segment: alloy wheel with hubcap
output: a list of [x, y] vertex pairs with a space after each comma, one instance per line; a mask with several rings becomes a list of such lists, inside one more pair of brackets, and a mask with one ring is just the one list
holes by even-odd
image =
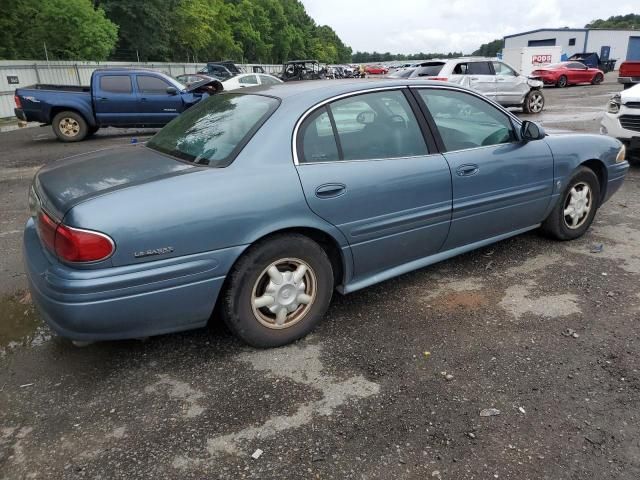
[[570, 190], [565, 200], [564, 211], [564, 219], [566, 226], [570, 229], [576, 229], [582, 226], [588, 217], [592, 206], [592, 195], [590, 187], [585, 182], [580, 182], [573, 186]]
[[544, 106], [544, 97], [541, 92], [537, 91], [533, 91], [528, 94], [526, 101], [527, 101], [527, 105], [526, 111], [530, 113], [540, 113]]
[[296, 258], [284, 258], [274, 262], [262, 271], [254, 285], [252, 296], [253, 312], [259, 322], [268, 328], [277, 329], [289, 328], [301, 320], [309, 311], [315, 299], [317, 286], [316, 274], [306, 262]]

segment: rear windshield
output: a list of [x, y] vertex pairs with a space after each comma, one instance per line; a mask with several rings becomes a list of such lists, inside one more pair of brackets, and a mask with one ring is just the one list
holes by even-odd
[[422, 66], [417, 68], [415, 72], [412, 76], [414, 77], [429, 76], [437, 76], [443, 68], [444, 63], [439, 63], [437, 64], [433, 64]]
[[389, 75], [389, 78], [409, 78], [413, 72], [415, 70], [413, 69], [403, 69], [405, 70], [400, 70], [393, 73]]
[[271, 97], [243, 94], [220, 94], [208, 98], [186, 111], [163, 128], [147, 143], [147, 147], [196, 164], [214, 167], [224, 167], [230, 164], [247, 142], [279, 105], [279, 101]]

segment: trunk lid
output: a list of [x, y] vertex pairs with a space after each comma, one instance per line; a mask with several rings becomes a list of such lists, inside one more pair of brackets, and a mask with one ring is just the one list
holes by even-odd
[[198, 167], [184, 163], [140, 145], [131, 145], [102, 150], [55, 162], [40, 169], [34, 180], [34, 189], [44, 209], [50, 214], [61, 220], [72, 207], [90, 198], [121, 189], [167, 177], [199, 170]]

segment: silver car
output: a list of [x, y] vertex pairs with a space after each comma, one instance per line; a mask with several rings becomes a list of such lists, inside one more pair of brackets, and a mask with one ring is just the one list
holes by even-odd
[[505, 107], [521, 107], [525, 113], [539, 113], [544, 109], [545, 100], [542, 91], [543, 85], [542, 81], [521, 75], [507, 63], [493, 59], [487, 58], [470, 57], [466, 58], [435, 60], [420, 63], [414, 70], [409, 78], [422, 77], [426, 79], [448, 81], [476, 90]]

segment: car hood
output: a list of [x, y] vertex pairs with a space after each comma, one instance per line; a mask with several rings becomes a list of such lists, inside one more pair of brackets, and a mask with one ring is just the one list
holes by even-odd
[[157, 152], [142, 145], [129, 145], [121, 147], [106, 149], [54, 162], [40, 169], [34, 180], [34, 188], [45, 210], [60, 219], [74, 206], [90, 198], [117, 190], [159, 179], [201, 169]]
[[621, 101], [624, 105], [629, 102], [640, 102], [640, 84], [636, 85], [623, 91], [620, 94]]

